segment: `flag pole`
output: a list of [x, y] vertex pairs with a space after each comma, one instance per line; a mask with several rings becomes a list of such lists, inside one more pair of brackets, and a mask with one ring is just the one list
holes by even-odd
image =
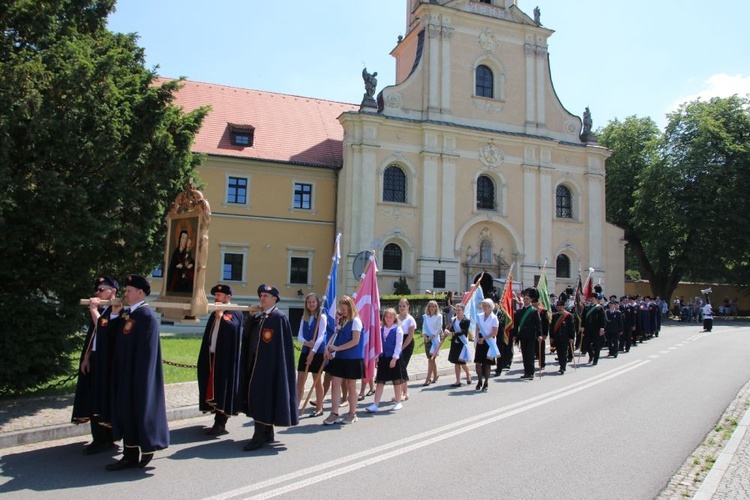
[[[542, 276], [544, 278], [545, 290], [547, 294], [546, 300], [542, 301], [540, 295], [540, 303], [544, 306], [546, 301], [547, 305], [549, 301], [549, 288], [545, 272], [548, 259], [549, 258], [545, 258], [541, 271], [540, 280]], [[542, 359], [543, 353], [543, 349], [542, 345], [544, 340], [543, 338], [538, 341], [538, 352], [539, 375], [541, 380], [543, 373], [543, 363]], [[550, 314], [549, 307], [546, 307], [546, 313], [549, 322]]]
[[[579, 315], [580, 321], [581, 345], [579, 350], [578, 359], [579, 364], [580, 362], [580, 357], [584, 346], [583, 342], [585, 337], [583, 322], [583, 317]], [[583, 286], [584, 289], [589, 282], [594, 269], [593, 267], [588, 268], [589, 273], [585, 282]], [[584, 302], [589, 297], [583, 297]], [[584, 291], [586, 290], [582, 290], [582, 292]]]
[[[320, 318], [323, 313], [324, 308], [326, 304], [328, 290], [331, 283], [331, 274], [337, 258], [339, 258], [339, 244], [342, 234], [338, 232], [334, 246], [334, 252], [327, 279], [327, 283], [325, 289], [325, 293], [319, 306], [319, 309], [315, 324], [316, 326], [312, 341], [311, 353], [314, 355], [313, 348], [317, 339], [320, 322]], [[300, 416], [310, 400], [313, 390], [319, 380], [317, 376], [302, 406], [298, 409]], [[307, 376], [309, 372], [310, 362], [306, 361], [303, 380], [307, 381]], [[324, 365], [321, 362], [321, 367]], [[305, 303], [305, 308], [307, 307]]]
[[[504, 287], [502, 296], [501, 301], [504, 300], [506, 294], [510, 285], [512, 288], [512, 282], [511, 278], [513, 269], [515, 265], [515, 261], [512, 262], [508, 273], [506, 277], [506, 282]], [[510, 340], [510, 334], [507, 339], [505, 337], [507, 330], [505, 323], [503, 329], [504, 342], [507, 346]], [[506, 311], [506, 312], [510, 318], [511, 322], [513, 321], [512, 315], [514, 311]], [[502, 308], [502, 302], [501, 304], [501, 310]]]
[[[316, 375], [313, 385], [310, 390], [306, 399], [305, 406], [310, 398], [313, 390], [315, 386], [318, 382], [322, 374], [324, 368], [328, 361], [324, 361], [324, 363], [322, 363]], [[356, 296], [359, 291], [364, 280], [364, 277], [369, 269], [372, 260], [368, 260], [362, 274], [359, 279], [354, 293], [353, 295]], [[338, 334], [338, 331], [336, 330], [326, 346], [326, 350], [333, 345]], [[375, 253], [372, 249], [370, 252], [374, 255]], [[324, 397], [326, 395], [324, 392]]]
[[[472, 286], [471, 290], [470, 290], [468, 298], [462, 298], [461, 305], [465, 306], [473, 297], [476, 290], [485, 274], [484, 270]], [[439, 352], [443, 344], [447, 337], [448, 336], [443, 336], [435, 352], [431, 355], [431, 359], [435, 360]], [[426, 341], [424, 345], [426, 349]]]

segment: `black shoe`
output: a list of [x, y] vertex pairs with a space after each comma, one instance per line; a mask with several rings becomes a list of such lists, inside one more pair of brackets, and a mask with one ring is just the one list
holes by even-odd
[[123, 458], [119, 460], [119, 461], [105, 466], [105, 470], [110, 471], [117, 471], [131, 468], [135, 468], [139, 465], [137, 461], [133, 461], [128, 459]]
[[565, 374], [565, 370], [560, 370], [557, 372], [561, 375], [564, 375]]
[[138, 465], [139, 468], [144, 468], [149, 464], [152, 459], [154, 455], [154, 453], [143, 453], [139, 462]]
[[265, 445], [265, 442], [261, 441], [256, 441], [252, 438], [248, 443], [243, 446], [243, 450], [246, 451], [255, 451], [261, 448]]
[[596, 366], [598, 363], [598, 361], [594, 361], [592, 364], [592, 366]]
[[216, 436], [224, 434], [228, 433], [227, 432], [224, 426], [218, 426], [214, 425], [214, 426], [210, 428], [205, 430], [205, 434], [211, 436]]
[[482, 392], [486, 392], [488, 391], [488, 387], [487, 383], [485, 383], [482, 388]]
[[482, 386], [482, 382], [481, 379], [480, 379], [476, 386], [475, 390], [481, 390]]
[[84, 455], [91, 455], [106, 451], [114, 447], [116, 445], [112, 442], [92, 442], [92, 443], [85, 445], [83, 451]]

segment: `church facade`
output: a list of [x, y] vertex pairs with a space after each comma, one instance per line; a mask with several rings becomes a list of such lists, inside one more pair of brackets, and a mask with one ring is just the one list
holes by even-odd
[[612, 294], [624, 291], [624, 232], [605, 221], [605, 161], [610, 152], [596, 143], [588, 117], [580, 118], [567, 111], [556, 96], [551, 80], [547, 46], [553, 32], [522, 11], [513, 0], [407, 0], [407, 31], [392, 52], [396, 62], [396, 82], [375, 95], [373, 75], [363, 72], [368, 87], [361, 106], [187, 81], [176, 101], [187, 109], [206, 104], [212, 107], [193, 149], [207, 156], [199, 174], [213, 211], [206, 286], [221, 281], [233, 284], [236, 298], [253, 298], [257, 285], [266, 281], [279, 287], [287, 308], [301, 308], [304, 293], [324, 293], [336, 233], [342, 233], [338, 293], [353, 293], [357, 281], [352, 269], [362, 251], [373, 250], [378, 257], [380, 294], [393, 293], [395, 281], [405, 279], [412, 292], [466, 290], [482, 272], [486, 291], [511, 270], [517, 287], [534, 285], [544, 264], [551, 291], [574, 285], [580, 268], [594, 268], [593, 278]]
[[407, 34], [392, 52], [397, 66], [396, 84], [382, 89], [375, 107], [342, 114], [344, 167], [339, 174], [337, 220], [344, 235], [344, 245], [349, 261], [362, 249], [373, 248], [379, 255], [382, 289], [390, 290], [394, 279], [405, 275], [412, 291], [441, 289], [464, 290], [484, 271], [487, 290], [492, 279], [505, 278], [512, 265], [514, 280], [525, 286], [534, 286], [544, 264], [551, 290], [575, 285], [579, 267], [594, 269], [593, 278], [615, 294], [624, 290], [624, 232], [605, 221], [605, 161], [610, 152], [598, 146], [588, 124], [566, 110], [555, 93], [550, 74], [548, 39], [554, 33], [520, 10], [513, 0], [485, 2], [450, 0], [407, 2]]

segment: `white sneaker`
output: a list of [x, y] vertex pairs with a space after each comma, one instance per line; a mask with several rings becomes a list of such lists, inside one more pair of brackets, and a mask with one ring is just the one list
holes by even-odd
[[372, 404], [366, 407], [365, 410], [370, 413], [375, 413], [379, 412], [379, 406], [374, 403], [372, 403]]
[[394, 405], [391, 409], [392, 411], [396, 411], [402, 409], [403, 407], [402, 403], [400, 402], [399, 402], [395, 404]]

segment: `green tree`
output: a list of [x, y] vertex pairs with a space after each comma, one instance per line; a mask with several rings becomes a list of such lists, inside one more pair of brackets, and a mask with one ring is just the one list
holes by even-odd
[[741, 183], [750, 173], [748, 99], [735, 96], [687, 103], [668, 116], [669, 122], [663, 134], [659, 134], [652, 120], [630, 117], [623, 123], [612, 121], [601, 133], [602, 143], [614, 151], [607, 163], [607, 219], [624, 229], [629, 248], [637, 258], [642, 275], [651, 282], [652, 293], [668, 299], [679, 282], [685, 277], [696, 279], [720, 279], [741, 283], [746, 272], [748, 257], [748, 234], [741, 230], [746, 222], [749, 196]]
[[90, 294], [95, 273], [107, 273], [121, 279], [126, 273], [146, 273], [159, 263], [163, 247], [165, 212], [171, 200], [191, 181], [199, 161], [189, 150], [207, 110], [203, 109], [187, 114], [172, 104], [178, 81], [155, 85], [155, 71], [145, 68], [144, 55], [134, 34], [117, 34], [106, 30], [106, 19], [113, 9], [114, 0], [11, 0], [0, 7], [3, 35], [0, 39], [0, 189], [4, 203], [0, 205], [0, 282], [4, 283], [0, 293], [0, 353], [0, 392], [22, 392], [69, 371], [69, 358], [86, 317], [77, 300]]

